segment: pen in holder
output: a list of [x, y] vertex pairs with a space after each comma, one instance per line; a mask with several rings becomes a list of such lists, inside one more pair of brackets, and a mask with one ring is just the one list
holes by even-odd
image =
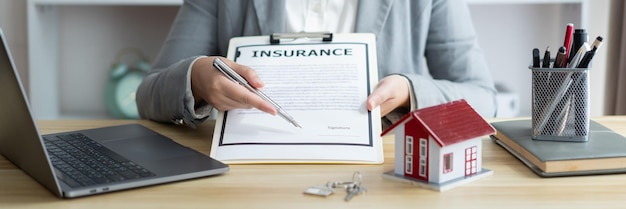
[[575, 142], [584, 142], [588, 141], [590, 119], [589, 116], [589, 79], [588, 68], [540, 68], [531, 66], [532, 76], [532, 135], [534, 140], [562, 141]]

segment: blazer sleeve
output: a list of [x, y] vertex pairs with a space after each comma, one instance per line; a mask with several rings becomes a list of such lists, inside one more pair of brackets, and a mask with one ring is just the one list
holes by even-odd
[[447, 0], [433, 0], [428, 27], [423, 28], [422, 34], [427, 37], [424, 51], [424, 55], [430, 76], [411, 74], [405, 75], [411, 82], [418, 108], [435, 105], [462, 98], [466, 99], [482, 117], [494, 117], [496, 112], [495, 97], [495, 87], [483, 53], [479, 47], [467, 4], [463, 1]]
[[140, 117], [160, 122], [172, 122], [193, 127], [207, 118], [195, 119], [185, 106], [186, 102], [186, 90], [187, 78], [191, 63], [198, 57], [202, 55], [213, 55], [217, 54], [216, 24], [217, 8], [215, 1], [202, 0], [198, 1], [186, 0], [181, 7], [169, 33], [162, 47], [150, 73], [143, 80], [137, 91], [136, 99]]

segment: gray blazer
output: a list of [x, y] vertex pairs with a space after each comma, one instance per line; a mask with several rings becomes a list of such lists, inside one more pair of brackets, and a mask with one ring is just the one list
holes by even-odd
[[[459, 0], [363, 0], [358, 3], [355, 32], [375, 33], [377, 42], [379, 79], [391, 74], [400, 74], [406, 76], [411, 82], [418, 108], [426, 107], [464, 98], [484, 117], [493, 117], [496, 111], [495, 104], [495, 88], [483, 55], [477, 43], [476, 36], [466, 2]], [[229, 38], [239, 36], [266, 35], [278, 32], [284, 32], [285, 0], [185, 0], [154, 64], [154, 68], [141, 84], [137, 93], [137, 103], [141, 118], [163, 122], [180, 121], [192, 127], [204, 119], [194, 119], [186, 108], [184, 103], [186, 77], [190, 63], [199, 55], [226, 55]]]

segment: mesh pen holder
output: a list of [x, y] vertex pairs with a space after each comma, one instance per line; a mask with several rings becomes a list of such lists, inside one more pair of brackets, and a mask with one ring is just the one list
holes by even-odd
[[584, 142], [588, 141], [590, 120], [589, 115], [589, 79], [588, 68], [536, 68], [530, 67], [532, 74], [532, 135], [534, 140], [560, 141], [575, 142]]

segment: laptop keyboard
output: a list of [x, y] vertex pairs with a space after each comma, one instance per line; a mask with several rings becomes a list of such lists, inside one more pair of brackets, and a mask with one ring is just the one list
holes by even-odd
[[57, 175], [57, 177], [72, 187], [88, 186], [97, 184], [101, 184], [155, 176], [155, 174], [121, 156], [82, 134], [78, 133], [71, 133], [73, 134], [60, 135], [53, 137], [44, 137], [45, 145], [50, 157], [52, 165], [63, 173], [62, 175]]

